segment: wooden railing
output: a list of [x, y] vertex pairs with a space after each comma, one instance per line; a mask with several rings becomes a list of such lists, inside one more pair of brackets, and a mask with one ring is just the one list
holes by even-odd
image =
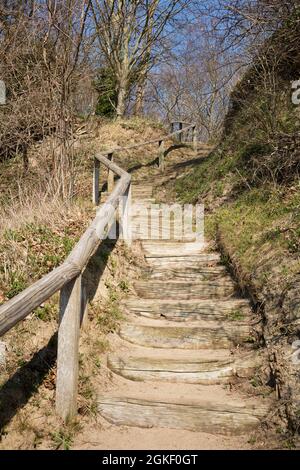
[[[82, 281], [82, 273], [101, 242], [107, 235], [112, 224], [120, 199], [123, 197], [122, 212], [119, 216], [124, 240], [130, 240], [128, 222], [128, 213], [131, 197], [131, 175], [114, 163], [113, 158], [115, 151], [128, 150], [154, 143], [158, 143], [159, 168], [164, 168], [164, 142], [192, 129], [194, 137], [196, 128], [193, 123], [186, 127], [154, 140], [121, 148], [112, 149], [103, 154], [95, 155], [94, 164], [93, 203], [98, 206], [100, 199], [99, 183], [100, 179], [100, 163], [108, 169], [108, 176], [107, 185], [109, 196], [105, 203], [98, 209], [96, 216], [62, 265], [58, 267], [34, 283], [16, 296], [0, 306], [0, 336], [7, 332], [39, 306], [60, 290], [60, 298], [57, 361], [56, 412], [65, 420], [74, 417], [77, 412], [78, 366], [80, 322], [85, 308], [85, 287]], [[114, 179], [115, 175], [119, 178], [115, 186]], [[193, 146], [196, 141], [193, 137]]]
[[[110, 161], [113, 161], [114, 157], [117, 152], [126, 151], [152, 144], [158, 143], [158, 155], [157, 153], [159, 168], [163, 171], [165, 167], [165, 145], [166, 141], [173, 139], [178, 141], [180, 145], [191, 146], [196, 152], [197, 148], [197, 137], [196, 124], [182, 123], [179, 121], [171, 122], [171, 133], [165, 136], [124, 147], [116, 147], [105, 151], [105, 154]], [[97, 206], [100, 200], [99, 185], [99, 163], [97, 155], [94, 160], [94, 186], [93, 201]], [[109, 171], [108, 180], [108, 192], [112, 191], [114, 178], [113, 172]], [[174, 131], [175, 124], [179, 124], [179, 130]], [[187, 126], [183, 127], [183, 124]]]

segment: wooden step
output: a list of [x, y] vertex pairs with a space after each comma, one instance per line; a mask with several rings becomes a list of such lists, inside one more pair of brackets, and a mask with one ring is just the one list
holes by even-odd
[[153, 186], [144, 184], [140, 185], [132, 184], [131, 187], [131, 189], [133, 197], [138, 196], [140, 196], [151, 197], [153, 193]]
[[227, 298], [234, 295], [236, 289], [234, 284], [231, 280], [225, 281], [213, 281], [209, 282], [205, 281], [192, 281], [170, 280], [166, 280], [162, 282], [159, 280], [147, 280], [143, 281], [136, 281], [133, 285], [138, 296], [151, 299], [167, 298], [182, 299], [221, 298]]
[[229, 348], [244, 344], [253, 342], [252, 330], [249, 325], [236, 322], [229, 322], [224, 324], [218, 324], [209, 327], [205, 326], [184, 326], [186, 325], [167, 326], [127, 323], [120, 326], [119, 333], [120, 337], [129, 342], [143, 346], [157, 348], [196, 349]]
[[224, 266], [213, 266], [215, 267], [193, 268], [188, 268], [190, 267], [179, 269], [174, 268], [164, 269], [157, 269], [153, 270], [149, 269], [148, 274], [149, 279], [159, 279], [164, 280], [168, 278], [176, 280], [200, 280], [205, 281], [226, 280], [230, 280], [231, 278]]
[[176, 256], [146, 256], [146, 260], [149, 266], [158, 269], [176, 269], [195, 268], [193, 269], [201, 268], [209, 266], [217, 266], [220, 262], [220, 255], [215, 253], [205, 253], [196, 255]]
[[213, 351], [205, 351], [206, 356], [202, 356], [198, 353], [192, 353], [189, 351], [180, 351], [180, 355], [166, 355], [160, 352], [160, 356], [155, 355], [149, 350], [146, 355], [136, 354], [108, 355], [108, 367], [115, 373], [131, 380], [146, 381], [154, 381], [177, 382], [208, 385], [212, 384], [229, 383], [236, 377], [252, 377], [261, 363], [261, 358], [256, 354], [251, 353], [242, 358], [234, 359], [234, 357], [213, 359]]
[[164, 300], [137, 298], [128, 298], [122, 303], [127, 311], [144, 317], [159, 319], [164, 318], [174, 321], [190, 321], [202, 319], [205, 320], [232, 321], [232, 322], [244, 320], [251, 317], [251, 310], [249, 301], [242, 299], [216, 301], [206, 300], [186, 300], [182, 301], [174, 300]]
[[[135, 196], [137, 197], [132, 197], [132, 202], [135, 204], [144, 204], [142, 205], [146, 207], [149, 208], [156, 202], [155, 198], [151, 197], [143, 197]], [[134, 214], [133, 212], [133, 217], [135, 217]]]
[[262, 419], [268, 413], [268, 406], [264, 402], [260, 403], [257, 399], [254, 403], [222, 403], [211, 401], [201, 401], [191, 400], [187, 398], [178, 402], [160, 401], [158, 397], [154, 397], [150, 400], [132, 396], [104, 396], [98, 399], [98, 408], [101, 415], [111, 423], [118, 425], [142, 427], [143, 428], [152, 428], [150, 427], [181, 429], [225, 435], [237, 435], [248, 432], [258, 427]]
[[164, 241], [163, 240], [158, 242], [143, 242], [142, 245], [144, 249], [145, 254], [147, 257], [160, 256], [179, 256], [194, 255], [201, 254], [207, 245], [203, 243], [186, 243], [179, 241], [176, 242]]

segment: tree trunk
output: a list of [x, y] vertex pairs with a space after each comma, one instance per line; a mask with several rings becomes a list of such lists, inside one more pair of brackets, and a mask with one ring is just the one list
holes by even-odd
[[117, 120], [121, 119], [124, 117], [126, 101], [127, 91], [127, 81], [125, 78], [121, 78], [119, 82], [118, 92], [117, 105], [116, 113], [117, 115]]
[[144, 79], [137, 87], [135, 104], [134, 109], [134, 115], [138, 116], [142, 114], [143, 105], [145, 90], [145, 84]]

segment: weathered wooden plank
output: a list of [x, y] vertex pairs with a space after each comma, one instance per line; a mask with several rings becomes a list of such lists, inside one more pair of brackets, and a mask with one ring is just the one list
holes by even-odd
[[243, 324], [239, 322], [231, 323], [229, 322], [215, 327], [191, 326], [155, 326], [127, 323], [120, 326], [119, 333], [122, 338], [132, 343], [142, 346], [157, 348], [196, 349], [230, 348], [241, 344], [249, 342], [251, 335], [251, 327], [247, 324]]
[[197, 320], [220, 321], [230, 321], [234, 322], [251, 318], [251, 310], [249, 301], [244, 299], [238, 299], [217, 301], [213, 300], [185, 300], [171, 299], [165, 300], [161, 299], [127, 298], [123, 303], [125, 310], [136, 315], [156, 319], [164, 318], [171, 321], [186, 322]]
[[144, 249], [146, 257], [158, 257], [175, 256], [179, 256], [194, 255], [203, 254], [203, 251], [206, 246], [204, 243], [193, 243], [184, 242], [180, 240], [172, 242], [168, 241], [160, 240], [159, 243], [153, 241], [143, 242], [142, 245]]
[[165, 167], [164, 157], [165, 155], [164, 141], [162, 139], [160, 142], [159, 140], [158, 158], [159, 163], [159, 167], [161, 171], [164, 171]]
[[146, 260], [149, 266], [153, 268], [165, 269], [169, 269], [194, 268], [201, 268], [209, 266], [214, 266], [220, 263], [220, 255], [216, 254], [208, 254], [204, 253], [198, 255], [188, 254], [184, 256], [146, 256]]
[[65, 285], [61, 292], [60, 305], [60, 313], [58, 335], [57, 370], [56, 399], [56, 410], [58, 414], [64, 421], [68, 421], [76, 415], [77, 411], [78, 373], [79, 336], [81, 309], [82, 306], [81, 295], [82, 290], [81, 285], [82, 279], [80, 275], [76, 279]]
[[118, 207], [120, 197], [124, 195], [130, 183], [130, 175], [121, 178], [117, 183], [113, 192], [106, 201], [100, 208], [94, 220], [72, 251], [68, 259], [77, 264], [83, 269], [97, 248], [101, 240], [105, 237], [108, 232], [114, 216], [116, 208]]
[[98, 205], [99, 205], [100, 195], [99, 185], [100, 171], [100, 162], [95, 157], [94, 159], [94, 163], [93, 182], [93, 204]]
[[167, 135], [162, 136], [158, 138], [147, 141], [143, 141], [143, 142], [124, 147], [115, 147], [110, 149], [106, 151], [106, 154], [123, 151], [127, 151], [133, 149], [146, 146], [152, 144], [158, 143], [161, 140], [169, 140], [177, 137], [181, 134], [188, 131], [190, 129], [194, 126], [193, 122], [192, 124], [188, 124], [187, 126], [176, 131], [171, 132]]
[[135, 290], [140, 297], [151, 299], [152, 298], [156, 299], [163, 298], [190, 299], [213, 298], [215, 299], [220, 298], [227, 298], [234, 295], [236, 291], [236, 287], [232, 280], [198, 281], [191, 280], [189, 281], [164, 279], [164, 282], [154, 279], [150, 279], [143, 281], [135, 281], [134, 286]]
[[125, 172], [122, 172], [122, 176], [107, 201], [99, 210], [94, 220], [74, 248], [69, 256], [62, 265], [51, 272], [36, 282], [12, 299], [0, 306], [0, 335], [2, 335], [30, 313], [80, 273], [84, 268], [99, 245], [113, 219], [114, 214], [119, 202], [119, 198], [124, 194], [130, 183], [131, 176]]
[[196, 268], [190, 267], [179, 269], [173, 268], [157, 270], [154, 271], [152, 270], [149, 271], [149, 279], [159, 279], [163, 280], [167, 279], [190, 280], [204, 280], [208, 281], [221, 280], [221, 279], [226, 280], [231, 279], [229, 274], [224, 267], [220, 266], [214, 266], [216, 267]]
[[99, 410], [102, 416], [110, 422], [119, 425], [146, 427], [144, 428], [158, 427], [182, 429], [201, 432], [206, 432], [215, 434], [234, 435], [245, 433], [259, 426], [262, 418], [268, 413], [269, 405], [257, 401], [251, 404], [241, 403], [234, 404], [210, 402], [210, 401], [189, 402], [188, 399], [175, 403], [166, 402], [154, 397], [150, 400], [132, 397], [120, 397], [103, 397], [99, 398]]
[[131, 185], [129, 185], [123, 197], [123, 202], [121, 219], [122, 233], [122, 238], [128, 246], [131, 246], [132, 241], [131, 224], [130, 216], [131, 210], [132, 197], [131, 194]]
[[197, 130], [196, 126], [193, 126], [192, 129], [192, 139], [193, 149], [196, 153], [197, 151]]
[[161, 354], [161, 356], [154, 355], [150, 353], [146, 356], [140, 355], [109, 355], [107, 360], [109, 368], [114, 372], [130, 380], [147, 381], [157, 381], [181, 383], [201, 384], [206, 385], [228, 383], [235, 377], [251, 377], [255, 372], [262, 362], [261, 358], [256, 354], [251, 353], [237, 360], [232, 356], [226, 359], [211, 359], [208, 350], [206, 357], [199, 357], [199, 353], [195, 354], [189, 352], [189, 356], [175, 357]]
[[0, 307], [0, 335], [2, 335], [10, 329], [59, 290], [68, 282], [78, 275], [80, 272], [80, 268], [75, 264], [66, 261], [65, 263], [48, 274], [16, 296], [5, 303]]
[[105, 157], [104, 155], [100, 154], [96, 154], [95, 157], [98, 160], [120, 177], [125, 176], [130, 176], [126, 171], [121, 168], [116, 164]]
[[[108, 193], [110, 193], [113, 191], [114, 185], [114, 172], [113, 170], [109, 168], [108, 170], [108, 174], [107, 187]], [[108, 155], [108, 159], [112, 162], [113, 162], [114, 153], [109, 153]]]

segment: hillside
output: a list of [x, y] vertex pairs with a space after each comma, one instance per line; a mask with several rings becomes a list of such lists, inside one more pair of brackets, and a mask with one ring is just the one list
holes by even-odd
[[[81, 123], [75, 144], [76, 152], [76, 169], [75, 196], [73, 200], [62, 202], [60, 198], [45, 190], [45, 176], [39, 155], [47, 152], [49, 141], [42, 142], [30, 149], [29, 173], [24, 177], [21, 160], [16, 158], [1, 164], [0, 285], [0, 305], [16, 295], [45, 274], [61, 264], [85, 230], [95, 213], [95, 207], [91, 204], [93, 164], [93, 156], [96, 152], [112, 146], [123, 146], [154, 138], [163, 132], [160, 126], [146, 120], [136, 118], [118, 123], [94, 120], [90, 123]], [[67, 448], [71, 445], [73, 435], [81, 428], [77, 422], [64, 426], [55, 414], [56, 357], [58, 313], [58, 294], [45, 303], [0, 339], [5, 346], [5, 362], [0, 364], [0, 449]], [[129, 277], [133, 279], [138, 271], [138, 252], [133, 260], [131, 252], [123, 246], [123, 242], [103, 241], [85, 272], [89, 305], [89, 316], [81, 334], [79, 392], [79, 412], [83, 419], [89, 422], [94, 419], [96, 408], [94, 385], [91, 378], [97, 374], [102, 378], [101, 354], [108, 348], [107, 334], [115, 329], [122, 316], [118, 306], [121, 298], [130, 288]], [[151, 145], [148, 154], [146, 150], [141, 158], [135, 150], [120, 157], [124, 168], [140, 165], [149, 160]], [[107, 177], [103, 172], [101, 182]]]
[[279, 400], [278, 414], [293, 433], [299, 426], [299, 364], [293, 364], [291, 356], [297, 354], [297, 347], [293, 344], [299, 337], [300, 303], [299, 292], [300, 274], [300, 190], [299, 181], [300, 159], [300, 137], [299, 128], [300, 108], [292, 104], [291, 81], [299, 78], [296, 74], [299, 53], [295, 49], [295, 38], [285, 30], [280, 32], [266, 44], [264, 53], [233, 90], [221, 142], [211, 154], [191, 167], [185, 176], [177, 180], [174, 190], [178, 199], [184, 202], [204, 202], [206, 209], [206, 236], [215, 241], [222, 250], [223, 256], [244, 291], [249, 293], [256, 308], [260, 313], [263, 326], [263, 339], [268, 349], [270, 362], [269, 380], [276, 389]]

